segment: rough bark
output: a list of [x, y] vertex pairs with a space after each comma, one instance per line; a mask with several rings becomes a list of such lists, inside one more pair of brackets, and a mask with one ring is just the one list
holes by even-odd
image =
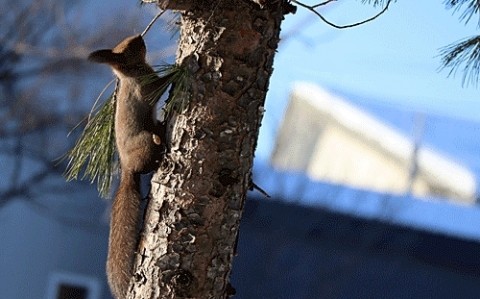
[[[265, 98], [272, 69], [273, 59], [279, 40], [280, 24], [283, 18], [282, 1], [271, 1], [262, 7], [252, 1], [242, 0], [191, 1], [189, 10], [182, 13], [180, 39], [176, 62], [187, 66], [191, 73], [190, 82], [192, 96], [186, 111], [172, 114], [167, 131], [169, 149], [161, 166], [152, 181], [152, 196], [146, 214], [143, 234], [139, 247], [135, 274], [128, 298], [227, 298], [232, 290], [228, 283], [232, 259], [234, 255], [239, 224], [247, 191], [250, 185], [252, 163], [263, 112]], [[176, 9], [170, 0], [164, 7]]]

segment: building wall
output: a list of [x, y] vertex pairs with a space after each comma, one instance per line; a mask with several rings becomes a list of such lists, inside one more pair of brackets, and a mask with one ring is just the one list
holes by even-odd
[[[60, 200], [53, 199], [42, 201], [15, 200], [0, 209], [0, 298], [16, 299], [35, 298], [53, 299], [56, 291], [55, 283], [66, 283], [83, 286], [89, 289], [90, 299], [102, 299], [111, 298], [106, 287], [105, 265], [108, 235], [108, 225], [101, 215], [105, 208], [105, 203], [100, 201], [97, 197], [72, 198], [64, 195]], [[79, 191], [79, 195], [85, 194]]]
[[392, 156], [377, 148], [374, 143], [362, 139], [362, 136], [356, 136], [335, 122], [331, 121], [326, 126], [317, 140], [309, 164], [306, 169], [306, 173], [312, 178], [338, 184], [346, 184], [354, 187], [372, 190], [382, 192], [388, 192], [396, 194], [402, 194], [409, 191], [418, 196], [426, 196], [429, 192], [428, 182], [421, 176], [416, 176], [410, 191], [410, 178], [408, 161], [402, 161]]
[[321, 116], [315, 107], [306, 103], [300, 104], [295, 101], [290, 101], [287, 109], [288, 113], [285, 116], [276, 141], [276, 146], [272, 155], [272, 163], [281, 169], [289, 169], [295, 171], [304, 171], [309, 165], [319, 137], [322, 133], [325, 126], [325, 120]]
[[444, 197], [463, 202], [475, 202], [475, 177], [470, 171], [430, 150], [422, 148], [418, 151], [418, 155], [414, 157], [414, 143], [391, 128], [343, 101], [324, 91], [312, 90], [305, 90], [298, 88], [293, 93], [277, 137], [276, 145], [271, 158], [272, 164], [279, 169], [306, 173], [313, 179], [320, 180], [331, 183], [347, 185], [358, 188], [396, 194], [411, 194], [422, 197]]
[[237, 254], [232, 272], [232, 284], [237, 290], [236, 299], [310, 299], [314, 298], [331, 299], [345, 298], [352, 299], [400, 299], [423, 298], [448, 299], [454, 298], [475, 299], [480, 292], [480, 258], [477, 253], [480, 249], [480, 243], [391, 225], [380, 222], [341, 215], [319, 209], [302, 207], [272, 200], [247, 201], [240, 229], [240, 235]]

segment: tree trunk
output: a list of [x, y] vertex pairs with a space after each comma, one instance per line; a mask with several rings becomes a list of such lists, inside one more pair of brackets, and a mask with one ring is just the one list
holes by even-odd
[[[200, 1], [160, 1], [159, 6], [170, 9], [182, 9], [181, 30], [177, 60], [177, 64], [186, 65], [190, 72], [189, 82], [191, 94], [186, 111], [171, 114], [167, 131], [168, 152], [152, 182], [152, 196], [145, 217], [145, 223], [139, 247], [133, 287], [126, 298], [228, 298], [233, 290], [228, 283], [238, 230], [246, 193], [250, 186], [253, 157], [262, 117], [265, 98], [272, 69], [273, 59], [279, 40], [280, 25], [283, 18], [283, 1], [271, 1], [263, 7], [252, 0]], [[180, 2], [185, 2], [182, 8]]]

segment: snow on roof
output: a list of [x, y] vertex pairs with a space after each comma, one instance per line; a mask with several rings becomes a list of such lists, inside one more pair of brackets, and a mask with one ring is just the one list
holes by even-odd
[[[412, 141], [367, 113], [353, 106], [343, 99], [327, 91], [316, 85], [302, 82], [298, 82], [294, 84], [292, 93], [293, 97], [307, 102], [320, 111], [326, 114], [347, 129], [368, 141], [374, 143], [384, 151], [402, 161], [407, 161], [411, 159], [414, 145]], [[431, 149], [425, 147], [421, 147], [418, 152], [417, 161], [419, 167], [430, 179], [464, 197], [474, 197], [476, 193], [476, 184], [475, 175], [469, 170], [461, 165]]]
[[363, 190], [346, 186], [314, 181], [309, 178], [304, 174], [298, 173], [279, 171], [266, 164], [264, 161], [256, 160], [254, 167], [254, 180], [260, 186], [274, 198], [306, 206], [321, 208], [331, 211], [355, 216], [367, 219], [374, 219], [411, 228], [454, 236], [480, 242], [480, 205], [464, 205], [452, 202], [437, 200], [433, 198], [420, 198], [410, 195], [396, 195], [372, 191]]

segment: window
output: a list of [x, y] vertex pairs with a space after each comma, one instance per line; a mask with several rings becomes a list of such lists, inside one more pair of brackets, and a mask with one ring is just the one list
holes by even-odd
[[82, 286], [78, 286], [67, 284], [63, 284], [63, 283], [58, 286], [57, 290], [56, 299], [87, 299], [88, 293], [88, 289]]
[[101, 284], [97, 278], [70, 273], [58, 273], [58, 272], [50, 275], [48, 283], [46, 299], [100, 299]]

